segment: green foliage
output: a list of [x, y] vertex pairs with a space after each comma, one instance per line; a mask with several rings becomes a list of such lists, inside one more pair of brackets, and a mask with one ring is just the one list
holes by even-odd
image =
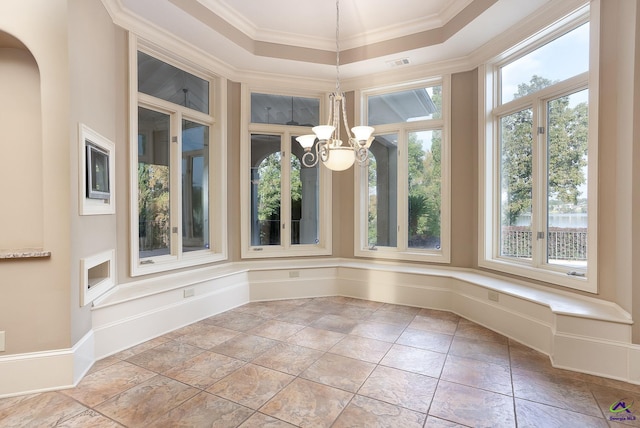
[[138, 205], [139, 231], [140, 237], [144, 237], [140, 245], [140, 250], [149, 250], [169, 247], [169, 205], [170, 201], [169, 194], [169, 167], [164, 165], [156, 165], [143, 163], [139, 163], [138, 170]]
[[[586, 163], [588, 124], [588, 107], [584, 102], [570, 108], [568, 97], [562, 97], [549, 102], [547, 138], [548, 144], [548, 190], [551, 198], [566, 203], [576, 204], [580, 195], [580, 186], [585, 183], [584, 169]], [[526, 109], [501, 118], [501, 173], [502, 193], [507, 198], [503, 202], [503, 224], [514, 225], [520, 215], [531, 211], [532, 189], [533, 129], [533, 114], [531, 109]], [[553, 84], [551, 80], [534, 75], [529, 82], [518, 85], [518, 90], [514, 97], [518, 98], [530, 94]]]
[[275, 152], [264, 159], [260, 164], [258, 168], [259, 179], [258, 188], [258, 218], [260, 221], [280, 219], [281, 194], [281, 156], [280, 152]]
[[408, 200], [408, 219], [410, 246], [413, 246], [413, 241], [417, 241], [440, 237], [441, 191], [441, 131], [432, 131], [431, 149], [426, 151], [423, 147], [423, 142], [417, 139], [418, 133], [409, 133], [408, 150], [408, 187], [409, 191]]

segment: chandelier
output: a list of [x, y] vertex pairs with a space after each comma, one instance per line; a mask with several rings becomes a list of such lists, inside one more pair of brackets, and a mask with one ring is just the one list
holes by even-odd
[[[352, 128], [350, 133], [346, 115], [345, 96], [340, 87], [339, 60], [340, 49], [339, 42], [339, 0], [336, 0], [336, 89], [330, 96], [328, 121], [327, 125], [316, 126], [312, 128], [313, 134], [303, 135], [296, 138], [305, 151], [301, 161], [307, 167], [314, 167], [320, 159], [326, 167], [334, 171], [342, 171], [351, 167], [356, 160], [361, 164], [368, 159], [368, 150], [373, 140], [374, 128], [369, 126], [357, 126]], [[343, 142], [340, 136], [340, 122], [341, 118], [347, 135], [346, 142]], [[315, 147], [315, 151], [311, 151], [317, 137], [318, 141]]]

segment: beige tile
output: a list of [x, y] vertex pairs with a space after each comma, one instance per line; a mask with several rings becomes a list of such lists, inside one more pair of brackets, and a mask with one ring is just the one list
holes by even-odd
[[12, 400], [15, 406], [7, 407], [3, 407], [0, 411], [0, 426], [5, 427], [40, 427], [55, 426], [60, 423], [87, 410], [86, 407], [69, 397], [58, 392], [47, 392], [29, 396], [26, 400]]
[[511, 373], [509, 367], [466, 358], [448, 355], [440, 379], [486, 390], [506, 395], [512, 395]]
[[238, 335], [239, 332], [221, 327], [216, 326], [203, 323], [200, 323], [197, 328], [193, 329], [187, 333], [175, 339], [178, 342], [195, 346], [202, 349], [209, 349], [222, 343]]
[[257, 409], [265, 403], [295, 378], [293, 376], [263, 367], [252, 364], [247, 364], [230, 375], [211, 386], [207, 391], [219, 396], [253, 409]]
[[326, 314], [330, 314], [341, 311], [343, 308], [344, 304], [333, 301], [323, 298], [316, 298], [302, 306], [302, 308], [309, 309]]
[[335, 354], [376, 364], [383, 358], [387, 351], [391, 348], [392, 344], [388, 342], [378, 341], [378, 340], [349, 335], [348, 335], [330, 349], [329, 352]]
[[113, 356], [119, 359], [125, 360], [131, 357], [156, 347], [160, 345], [170, 341], [170, 339], [166, 337], [161, 336], [142, 343], [122, 351]]
[[200, 392], [199, 390], [163, 376], [159, 375], [122, 393], [95, 407], [96, 410], [126, 426], [146, 426], [166, 413]]
[[543, 428], [564, 428], [570, 426], [585, 428], [606, 428], [610, 425], [601, 417], [594, 417], [571, 411], [570, 409], [550, 406], [542, 404], [519, 399], [515, 399], [517, 425], [522, 427]]
[[314, 322], [325, 315], [325, 313], [320, 311], [314, 310], [305, 306], [297, 307], [286, 312], [282, 313], [275, 318], [281, 321], [307, 326]]
[[553, 370], [549, 356], [513, 341], [509, 341], [509, 350], [511, 366], [514, 368], [519, 368], [534, 371]]
[[494, 364], [498, 364], [509, 367], [510, 363], [509, 349], [508, 345], [495, 342], [482, 341], [456, 336], [453, 341], [449, 350], [449, 355], [455, 355], [461, 357], [469, 358]]
[[515, 397], [553, 406], [566, 409], [585, 414], [598, 417], [603, 415], [592, 393], [584, 382], [556, 376], [543, 372], [536, 372], [514, 368], [512, 371], [512, 378], [514, 393]]
[[384, 366], [390, 367], [438, 378], [444, 365], [446, 355], [431, 351], [400, 345], [393, 345], [385, 357], [381, 360], [380, 364]]
[[592, 384], [588, 385], [607, 421], [620, 423], [637, 427], [640, 427], [640, 393], [631, 391]]
[[374, 310], [381, 308], [385, 303], [350, 297], [344, 297], [343, 302], [344, 304]]
[[296, 376], [306, 369], [324, 354], [324, 352], [288, 343], [280, 343], [270, 349], [260, 356], [252, 361], [252, 363], [276, 370]]
[[[89, 409], [77, 415], [72, 417], [57, 425], [56, 428], [76, 428], [80, 427], [101, 428], [121, 428], [122, 425], [108, 418], [93, 410]], [[0, 422], [0, 426], [2, 426], [1, 420]]]
[[426, 414], [429, 409], [438, 380], [434, 378], [427, 376], [387, 367], [381, 366], [377, 366], [359, 390], [357, 394], [369, 397], [392, 404], [397, 405]]
[[165, 372], [165, 376], [169, 377], [200, 389], [205, 389], [212, 385], [219, 380], [232, 373], [246, 364], [244, 361], [219, 354], [211, 352], [205, 352]]
[[88, 374], [89, 374], [93, 373], [102, 369], [118, 362], [122, 360], [112, 355], [101, 359], [95, 362], [87, 373]]
[[453, 335], [457, 329], [459, 320], [458, 319], [444, 318], [439, 318], [435, 316], [429, 316], [417, 315], [409, 325], [409, 328], [446, 334]]
[[428, 331], [414, 329], [407, 327], [397, 340], [396, 343], [400, 344], [442, 353], [447, 353], [453, 339], [451, 335]]
[[327, 353], [320, 358], [307, 369], [301, 373], [300, 377], [320, 383], [342, 389], [351, 392], [356, 392], [376, 366], [370, 363], [341, 356]]
[[268, 320], [260, 325], [255, 327], [246, 333], [264, 337], [276, 340], [284, 340], [301, 330], [305, 326], [277, 320]]
[[395, 342], [405, 329], [405, 326], [372, 321], [364, 321], [357, 324], [349, 334], [392, 343]]
[[438, 418], [472, 427], [515, 427], [515, 419], [513, 398], [508, 396], [467, 386], [447, 382], [441, 380], [438, 385], [428, 414]]
[[431, 416], [427, 416], [426, 422], [424, 426], [426, 428], [469, 428], [466, 426], [462, 425], [452, 422], [441, 419]]
[[248, 313], [233, 311], [229, 311], [206, 319], [203, 322], [225, 328], [236, 331], [245, 332], [265, 322], [265, 319]]
[[158, 373], [162, 373], [182, 364], [183, 362], [192, 358], [199, 354], [206, 352], [202, 349], [194, 346], [173, 341], [169, 341], [131, 357], [127, 361]]
[[384, 303], [377, 311], [390, 311], [403, 313], [414, 316], [418, 314], [421, 309], [417, 307], [411, 306], [394, 304], [388, 303]]
[[215, 347], [211, 348], [211, 351], [246, 361], [250, 361], [257, 357], [279, 343], [275, 340], [253, 335], [241, 334]]
[[238, 428], [294, 428], [295, 426], [288, 423], [264, 414], [256, 412]]
[[457, 323], [461, 318], [460, 316], [452, 312], [441, 310], [425, 308], [421, 308], [417, 314], [418, 316], [429, 319], [434, 320], [448, 320]]
[[347, 319], [354, 321], [360, 321], [366, 319], [376, 311], [374, 309], [346, 304], [343, 304], [340, 308], [336, 308], [331, 314], [340, 316]]
[[463, 318], [461, 318], [458, 324], [455, 334], [457, 336], [479, 340], [508, 344], [508, 338], [491, 330]]
[[356, 395], [332, 426], [332, 428], [361, 427], [394, 427], [421, 428], [426, 418], [425, 414], [420, 413], [369, 398]]
[[367, 319], [362, 321], [375, 322], [380, 322], [397, 325], [404, 327], [408, 326], [413, 320], [415, 316], [413, 313], [401, 312], [394, 311], [390, 310], [379, 310], [370, 315]]
[[317, 320], [311, 324], [312, 327], [336, 332], [346, 334], [348, 334], [358, 323], [357, 321], [340, 315], [329, 314], [322, 317]]
[[306, 347], [323, 351], [328, 350], [341, 340], [346, 335], [344, 334], [335, 332], [311, 327], [306, 327], [287, 339], [287, 342]]
[[173, 409], [163, 416], [147, 426], [160, 428], [173, 427], [208, 427], [217, 428], [236, 427], [251, 416], [253, 412], [251, 409], [205, 392], [202, 392]]
[[262, 407], [261, 412], [295, 425], [307, 427], [329, 427], [347, 405], [353, 396], [351, 393], [303, 379], [297, 378]]
[[238, 308], [242, 312], [267, 319], [276, 318], [279, 314], [299, 305], [297, 304], [287, 304], [286, 301], [277, 302], [273, 301], [274, 302], [255, 302], [249, 303]]
[[14, 396], [12, 397], [0, 398], [0, 416], [2, 415], [4, 410], [19, 407], [22, 402], [38, 396], [39, 394], [26, 394], [24, 395]]
[[77, 387], [61, 391], [64, 394], [73, 398], [89, 407], [93, 407], [102, 402], [117, 395], [122, 392], [155, 376], [155, 372], [143, 368], [124, 361], [121, 361], [88, 375], [83, 378]]

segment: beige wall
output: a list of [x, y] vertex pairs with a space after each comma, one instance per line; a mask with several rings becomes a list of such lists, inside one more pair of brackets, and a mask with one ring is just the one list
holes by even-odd
[[116, 48], [115, 28], [108, 13], [100, 1], [68, 0], [69, 24], [69, 70], [71, 82], [70, 95], [69, 135], [69, 152], [72, 166], [70, 170], [70, 201], [71, 237], [72, 242], [71, 253], [70, 301], [71, 309], [71, 338], [73, 344], [91, 330], [91, 320], [90, 305], [80, 307], [80, 260], [102, 252], [116, 248], [116, 218], [115, 214], [99, 215], [79, 215], [79, 198], [85, 196], [78, 193], [80, 176], [78, 172], [78, 124], [82, 123], [109, 140], [116, 144], [117, 161], [121, 163], [127, 157], [119, 156], [121, 152], [127, 152], [128, 147], [125, 139], [116, 139], [116, 113], [123, 110], [116, 109], [116, 71], [115, 60]]
[[[635, 19], [636, 27], [635, 36], [634, 71], [633, 106], [634, 104], [633, 121], [634, 126], [633, 133], [633, 155], [632, 159], [633, 164], [632, 168], [633, 174], [632, 183], [634, 183], [632, 192], [632, 240], [633, 244], [632, 265], [632, 290], [633, 294], [632, 299], [633, 306], [632, 315], [633, 319], [640, 319], [640, 106], [640, 73], [640, 7], [636, 7]], [[634, 343], [640, 343], [640, 327], [634, 328], [634, 335], [633, 339]]]
[[[5, 331], [7, 349], [2, 355], [70, 347], [91, 329], [90, 311], [79, 307], [79, 259], [107, 249], [117, 248], [117, 280], [122, 283], [133, 280], [129, 274], [128, 70], [126, 33], [113, 25], [99, 0], [23, 0], [19, 2], [0, 2], [0, 29], [24, 43], [37, 62], [41, 84], [41, 188], [36, 203], [42, 205], [42, 247], [53, 252], [50, 260], [0, 261], [0, 331]], [[639, 122], [640, 89], [632, 83], [640, 80], [638, 53], [638, 6], [632, 1], [602, 1], [599, 150], [599, 261], [600, 297], [617, 303], [640, 318], [640, 163]], [[452, 75], [452, 265], [466, 267], [477, 266], [477, 74], [475, 70]], [[77, 125], [81, 121], [116, 143], [116, 167], [117, 215], [78, 216]], [[230, 260], [240, 260], [239, 216], [240, 204], [240, 84], [231, 82], [228, 86], [228, 222]], [[332, 189], [334, 225], [332, 232], [334, 257], [352, 257], [354, 203], [353, 172], [333, 173]], [[11, 191], [3, 188], [2, 201], [6, 204], [27, 188], [27, 182], [16, 181]], [[0, 158], [11, 154], [4, 142], [0, 147]], [[640, 344], [640, 327], [634, 327], [634, 341]], [[353, 92], [346, 99], [353, 106]]]
[[468, 72], [453, 74], [451, 80], [451, 229], [451, 266], [468, 267], [477, 266], [477, 219], [476, 215], [478, 208], [477, 202], [478, 188], [478, 140], [477, 133], [478, 101], [477, 92], [478, 84], [477, 70]]
[[[630, 1], [602, 1], [600, 36], [600, 54], [599, 163], [599, 204], [598, 211], [599, 289], [601, 298], [615, 302], [628, 311], [633, 313], [633, 252], [640, 250], [640, 242], [634, 241], [632, 233], [633, 219], [640, 216], [636, 202], [635, 212], [632, 204], [634, 188], [640, 185], [632, 179], [633, 122], [634, 110], [638, 108], [633, 98], [634, 94], [633, 87], [640, 77], [640, 70], [634, 70], [634, 34], [637, 35], [636, 4]], [[637, 340], [640, 336], [639, 326], [634, 326], [634, 336]]]
[[[42, 223], [37, 239], [44, 250], [51, 251], [51, 258], [20, 260], [0, 260], [0, 330], [6, 332], [6, 350], [1, 355], [65, 348], [71, 347], [69, 294], [70, 270], [70, 177], [69, 172], [76, 169], [70, 165], [68, 148], [69, 144], [68, 113], [70, 86], [69, 82], [67, 40], [67, 0], [25, 0], [20, 2], [0, 2], [0, 29], [22, 42], [37, 62], [40, 84], [41, 122], [32, 126], [42, 128], [38, 151], [42, 156], [30, 163], [21, 162], [21, 174], [29, 174], [29, 167], [40, 168], [42, 180], [39, 186], [26, 181], [23, 187], [20, 176], [12, 177], [11, 191], [4, 188], [1, 195], [3, 205], [20, 199], [19, 193], [33, 191], [41, 210], [40, 216]], [[16, 155], [4, 141], [0, 146], [0, 159]], [[26, 241], [11, 243], [17, 246], [32, 244]], [[19, 224], [11, 227], [30, 227]], [[3, 99], [3, 103], [16, 101]], [[38, 118], [30, 116], [29, 121]]]

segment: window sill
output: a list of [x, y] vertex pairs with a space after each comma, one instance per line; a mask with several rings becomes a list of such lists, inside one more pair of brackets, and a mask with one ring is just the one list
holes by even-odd
[[585, 277], [567, 275], [567, 272], [562, 272], [550, 270], [494, 259], [495, 260], [479, 260], [478, 267], [489, 269], [496, 272], [496, 274], [503, 273], [520, 276], [528, 279], [540, 281], [581, 291], [597, 294], [597, 285], [595, 281], [590, 279], [596, 275], [583, 276]]

